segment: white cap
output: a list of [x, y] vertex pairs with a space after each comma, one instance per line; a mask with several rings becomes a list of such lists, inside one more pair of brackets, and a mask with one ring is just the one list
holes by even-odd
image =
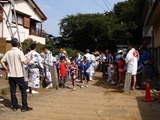
[[119, 49], [118, 53], [122, 53], [124, 51], [120, 50]]

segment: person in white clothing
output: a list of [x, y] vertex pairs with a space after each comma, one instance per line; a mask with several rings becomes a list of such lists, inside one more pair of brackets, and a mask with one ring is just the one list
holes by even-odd
[[[90, 55], [90, 50], [88, 48], [86, 51], [86, 54], [84, 55], [90, 63], [91, 64], [92, 64], [93, 61], [93, 57], [91, 53]], [[93, 69], [92, 65], [90, 65], [90, 68], [88, 70], [90, 71], [90, 75], [89, 76], [90, 80], [92, 80]]]
[[135, 47], [134, 49], [132, 45], [128, 45], [128, 49], [129, 51], [125, 59], [127, 66], [127, 73], [131, 73], [132, 75], [133, 82], [132, 87], [131, 89], [134, 90], [136, 86], [136, 80], [137, 82], [136, 77], [138, 66], [139, 54], [137, 50], [135, 50]]
[[91, 59], [92, 63], [91, 61], [90, 72], [90, 80], [92, 81], [95, 73], [96, 63], [96, 59], [94, 55], [95, 54], [91, 54]]
[[87, 60], [91, 62], [92, 58], [92, 55], [90, 54], [90, 50], [88, 49], [87, 48], [86, 53], [84, 56], [88, 59]]
[[50, 67], [53, 66], [52, 52], [47, 49], [49, 48], [45, 47], [43, 49], [44, 55], [45, 53], [44, 60], [44, 64], [43, 62], [44, 66], [44, 75], [48, 83], [49, 83], [46, 87], [46, 89], [51, 88], [53, 87], [51, 73]]
[[33, 58], [29, 63], [28, 65], [29, 69], [29, 80], [28, 82], [29, 92], [33, 94], [37, 94], [39, 92], [34, 89], [40, 88], [40, 69], [44, 68], [43, 67], [42, 63], [43, 59], [37, 51], [36, 53], [36, 44], [33, 44], [30, 46], [31, 50], [26, 56], [27, 60], [30, 56], [33, 56]]

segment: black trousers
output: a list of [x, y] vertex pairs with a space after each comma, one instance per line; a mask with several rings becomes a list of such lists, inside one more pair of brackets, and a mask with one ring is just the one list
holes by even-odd
[[22, 102], [22, 108], [27, 108], [28, 107], [27, 100], [27, 95], [26, 88], [24, 80], [24, 77], [17, 78], [15, 77], [9, 77], [9, 81], [10, 89], [11, 99], [13, 107], [13, 108], [17, 108], [18, 106], [18, 101], [16, 95], [16, 86], [18, 85], [21, 92]]

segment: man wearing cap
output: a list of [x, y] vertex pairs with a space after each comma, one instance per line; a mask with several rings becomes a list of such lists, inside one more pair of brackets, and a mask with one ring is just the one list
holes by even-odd
[[[22, 107], [21, 111], [23, 112], [32, 110], [32, 108], [29, 108], [27, 102], [27, 96], [25, 84], [24, 79], [24, 68], [23, 64], [27, 64], [32, 60], [32, 56], [27, 60], [23, 53], [23, 52], [18, 49], [19, 45], [18, 39], [14, 38], [11, 40], [12, 48], [12, 49], [5, 54], [1, 61], [2, 66], [3, 66], [8, 73], [10, 89], [11, 98], [13, 109], [13, 111], [17, 111], [18, 107], [19, 109], [18, 102], [16, 95], [16, 86], [18, 85], [20, 89], [22, 96]], [[8, 65], [7, 67], [5, 64], [6, 62]]]
[[120, 49], [117, 53], [115, 60], [115, 61], [118, 65], [119, 58], [123, 57], [122, 56], [123, 51], [121, 50]]

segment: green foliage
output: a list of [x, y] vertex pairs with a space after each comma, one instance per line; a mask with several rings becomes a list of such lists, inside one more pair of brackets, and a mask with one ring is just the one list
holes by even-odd
[[66, 50], [69, 57], [74, 57], [72, 56], [76, 55], [77, 50], [70, 48], [66, 48], [68, 49], [64, 49]]
[[[64, 50], [66, 51], [69, 57], [75, 56], [78, 51], [78, 50], [70, 48], [65, 48]], [[56, 48], [58, 49], [55, 49], [52, 51], [53, 55], [54, 56], [59, 54], [60, 53], [60, 49]], [[81, 52], [79, 52], [83, 55], [85, 53]]]
[[71, 47], [69, 48], [77, 49], [83, 51], [88, 48], [92, 50], [99, 49], [99, 50], [110, 49], [112, 50], [116, 49], [116, 44], [126, 44], [129, 42], [133, 42], [138, 43], [138, 42], [141, 37], [141, 30], [142, 30], [140, 26], [141, 17], [143, 9], [143, 0], [130, 0], [122, 2], [121, 2], [117, 4], [114, 6], [114, 10], [110, 12], [106, 12], [105, 14], [98, 14], [100, 13], [94, 14], [81, 14], [79, 13], [75, 15], [68, 15], [64, 18], [63, 18], [59, 24], [60, 26], [60, 32], [62, 36], [62, 38], [60, 44], [61, 47]]
[[56, 49], [52, 50], [52, 52], [53, 56], [58, 55], [60, 53], [60, 49]]
[[37, 52], [41, 53], [44, 46], [44, 45], [40, 43], [36, 43], [36, 41], [34, 41], [30, 38], [27, 39], [23, 41], [25, 42], [22, 43], [23, 51], [26, 52], [27, 50], [28, 49], [29, 49], [31, 44], [36, 44], [37, 46], [37, 50], [36, 48]]

